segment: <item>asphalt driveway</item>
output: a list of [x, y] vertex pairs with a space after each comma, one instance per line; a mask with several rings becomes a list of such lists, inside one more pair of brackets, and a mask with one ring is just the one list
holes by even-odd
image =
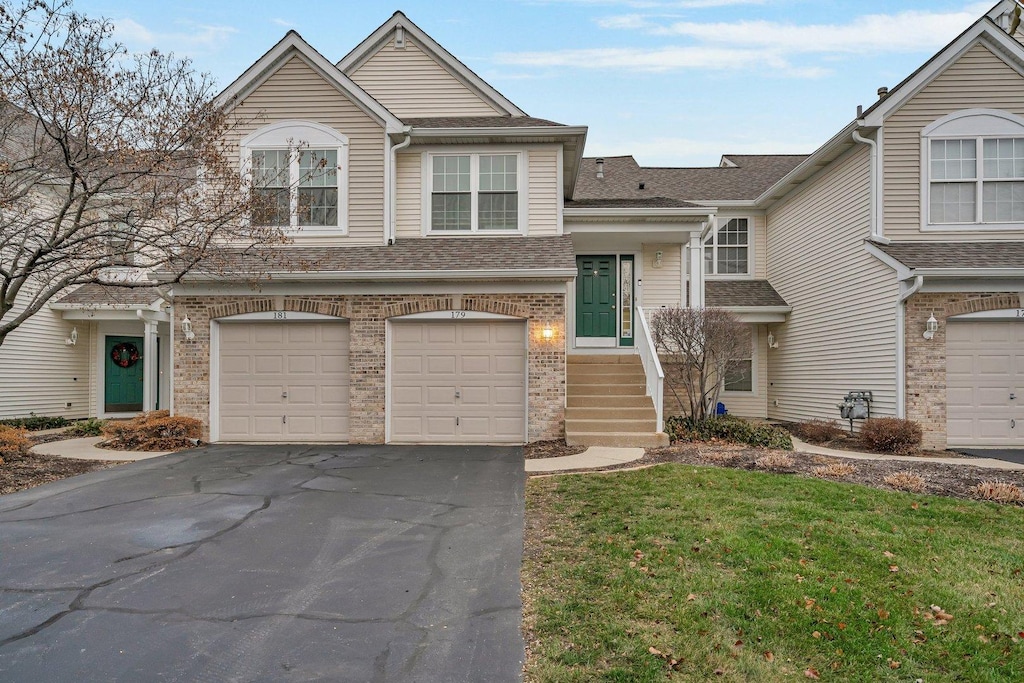
[[519, 572], [522, 549], [524, 472], [521, 448], [478, 447], [304, 446], [212, 446], [61, 481], [0, 499], [0, 680], [150, 681], [517, 681], [523, 657]]

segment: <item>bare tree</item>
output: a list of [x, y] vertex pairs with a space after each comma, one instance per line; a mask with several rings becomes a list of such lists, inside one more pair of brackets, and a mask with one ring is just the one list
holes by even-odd
[[152, 285], [143, 275], [152, 270], [166, 271], [174, 282], [198, 265], [215, 271], [227, 249], [256, 249], [281, 240], [280, 230], [247, 220], [253, 208], [233, 152], [224, 142], [239, 123], [214, 103], [215, 87], [207, 75], [197, 76], [188, 62], [155, 51], [133, 56], [112, 38], [112, 25], [106, 20], [90, 19], [72, 10], [70, 0], [0, 0], [0, 341], [70, 286], [96, 282], [128, 287]]
[[716, 405], [726, 377], [744, 369], [743, 362], [750, 359], [751, 341], [749, 328], [730, 312], [717, 308], [666, 308], [654, 310], [651, 322], [653, 340], [657, 351], [667, 365], [665, 381], [678, 403], [681, 410], [687, 411], [693, 420], [703, 421], [713, 414], [712, 408]]

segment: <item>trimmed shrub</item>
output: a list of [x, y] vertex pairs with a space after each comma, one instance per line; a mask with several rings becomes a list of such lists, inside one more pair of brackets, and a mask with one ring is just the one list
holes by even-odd
[[813, 476], [828, 478], [839, 478], [856, 473], [857, 469], [855, 466], [845, 463], [831, 463], [827, 465], [817, 467], [812, 470]]
[[106, 421], [94, 418], [79, 421], [75, 423], [67, 430], [66, 434], [77, 437], [91, 437], [103, 435], [102, 427], [106, 424]]
[[760, 458], [755, 461], [755, 466], [761, 469], [772, 471], [783, 471], [792, 468], [794, 462], [792, 457], [783, 453], [773, 453]]
[[665, 420], [665, 429], [673, 442], [689, 442], [721, 440], [745, 444], [758, 447], [786, 450], [793, 450], [791, 437], [784, 429], [765, 423], [753, 423], [731, 416], [720, 416], [700, 421], [694, 421], [687, 417], [671, 416]]
[[0, 425], [0, 464], [2, 464], [4, 458], [11, 458], [26, 455], [31, 447], [32, 442], [26, 429], [18, 428], [4, 425]]
[[926, 489], [926, 482], [922, 477], [909, 471], [900, 471], [893, 474], [887, 475], [882, 479], [884, 483], [895, 489], [915, 493], [923, 493]]
[[1024, 492], [1017, 486], [1011, 483], [994, 481], [984, 481], [973, 488], [975, 493], [982, 499], [1004, 503], [1024, 503]]
[[915, 452], [922, 442], [922, 430], [919, 424], [911, 420], [892, 418], [872, 418], [865, 421], [861, 430], [860, 439], [869, 449], [880, 452], [899, 454], [907, 454]]
[[799, 423], [793, 426], [793, 432], [802, 439], [808, 442], [818, 444], [836, 440], [845, 436], [845, 431], [832, 420], [815, 419]]
[[71, 423], [65, 418], [60, 416], [53, 417], [47, 416], [38, 416], [32, 413], [27, 417], [0, 420], [0, 426], [6, 426], [25, 429], [29, 431], [37, 431], [65, 427]]
[[202, 423], [197, 419], [177, 416], [171, 418], [169, 411], [164, 410], [145, 413], [133, 419], [121, 421], [107, 421], [102, 427], [102, 433], [109, 438], [105, 445], [111, 448], [122, 450], [159, 451], [172, 450], [179, 450], [193, 447], [201, 434]]

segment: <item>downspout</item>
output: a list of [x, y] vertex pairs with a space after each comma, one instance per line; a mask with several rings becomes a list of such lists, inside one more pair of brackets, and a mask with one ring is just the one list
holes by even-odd
[[870, 196], [870, 234], [869, 239], [874, 242], [889, 243], [888, 239], [884, 237], [882, 230], [878, 200], [880, 191], [878, 177], [879, 164], [878, 155], [878, 144], [876, 140], [862, 136], [858, 130], [853, 130], [852, 138], [855, 142], [868, 145], [870, 149], [870, 168], [869, 172]]
[[390, 163], [388, 184], [389, 184], [389, 207], [388, 225], [386, 231], [386, 244], [390, 246], [394, 244], [396, 237], [396, 224], [397, 200], [396, 196], [397, 184], [397, 172], [396, 168], [397, 158], [397, 152], [409, 146], [412, 140], [410, 127], [406, 127], [403, 132], [405, 136], [404, 140], [398, 144], [390, 147]]
[[906, 418], [905, 356], [905, 333], [906, 301], [920, 290], [923, 285], [924, 277], [916, 274], [912, 285], [900, 295], [898, 300], [896, 321], [897, 325], [896, 370], [897, 379], [896, 386], [896, 400], [897, 418]]

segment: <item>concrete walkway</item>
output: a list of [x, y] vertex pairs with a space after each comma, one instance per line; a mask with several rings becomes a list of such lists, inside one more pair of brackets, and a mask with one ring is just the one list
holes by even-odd
[[806, 443], [794, 436], [792, 439], [795, 451], [848, 459], [861, 460], [884, 460], [914, 462], [926, 462], [955, 465], [965, 465], [991, 469], [1017, 471], [1024, 470], [1024, 464], [999, 460], [992, 458], [907, 456], [867, 453], [833, 449]]
[[584, 469], [593, 469], [637, 461], [645, 455], [645, 448], [630, 448], [598, 447], [592, 446], [585, 452], [573, 455], [549, 458], [526, 459], [525, 463], [526, 473], [537, 473]]
[[86, 460], [127, 461], [142, 460], [168, 454], [172, 451], [129, 451], [105, 449], [97, 447], [98, 443], [104, 441], [104, 437], [86, 437], [39, 444], [31, 448], [32, 452], [47, 455]]

